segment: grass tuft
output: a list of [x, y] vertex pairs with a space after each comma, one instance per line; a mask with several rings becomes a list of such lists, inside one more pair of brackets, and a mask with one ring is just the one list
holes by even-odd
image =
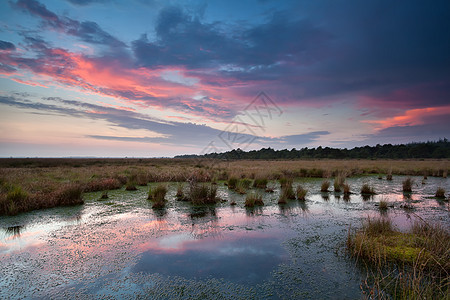
[[402, 183], [402, 188], [404, 193], [411, 193], [412, 191], [413, 180], [409, 177], [405, 179]]
[[230, 179], [229, 177], [227, 184], [229, 189], [236, 189], [236, 187], [239, 181], [236, 177], [231, 177]]
[[376, 193], [373, 187], [371, 187], [368, 183], [364, 183], [361, 188], [361, 194], [364, 195], [375, 195]]
[[324, 180], [321, 185], [321, 190], [319, 191], [323, 192], [327, 192], [330, 190], [328, 190], [330, 186], [330, 182], [328, 180]]
[[216, 197], [217, 191], [217, 187], [214, 185], [199, 184], [195, 182], [191, 182], [190, 184], [189, 191], [189, 200], [195, 205], [213, 204], [217, 203], [219, 199]]
[[351, 193], [350, 185], [348, 183], [344, 183], [343, 186], [344, 197], [345, 196], [349, 196]]
[[304, 201], [306, 200], [307, 190], [302, 187], [301, 185], [297, 185], [296, 190], [296, 195], [298, 200], [300, 201]]
[[136, 185], [135, 176], [130, 176], [132, 177], [128, 178], [125, 189], [127, 191], [136, 191], [137, 189]]
[[379, 210], [382, 211], [386, 211], [388, 208], [388, 202], [385, 200], [380, 200], [379, 205]]
[[334, 185], [334, 191], [338, 193], [340, 193], [342, 190], [343, 186], [345, 182], [345, 177], [339, 175], [335, 178], [334, 182], [333, 187]]
[[438, 187], [436, 191], [435, 196], [437, 198], [445, 198], [445, 193], [446, 193], [445, 189], [441, 188], [443, 187]]
[[250, 192], [246, 197], [245, 203], [245, 207], [263, 206], [264, 204], [262, 200], [262, 195], [259, 194], [254, 192]]
[[165, 196], [166, 196], [168, 189], [166, 185], [161, 183], [160, 183], [153, 189], [150, 188], [149, 191], [148, 200], [149, 200], [153, 203], [152, 208], [162, 208], [165, 206], [166, 202]]
[[253, 183], [253, 187], [264, 189], [266, 188], [268, 181], [268, 179], [266, 178], [256, 178]]

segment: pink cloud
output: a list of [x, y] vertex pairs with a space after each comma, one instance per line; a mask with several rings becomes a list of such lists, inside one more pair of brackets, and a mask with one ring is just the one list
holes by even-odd
[[12, 80], [19, 83], [28, 85], [32, 86], [36, 86], [45, 88], [49, 88], [48, 87], [42, 84], [36, 83], [37, 82], [26, 81], [16, 78], [9, 78]]
[[[106, 59], [88, 57], [82, 54], [72, 52], [59, 48], [46, 48], [40, 51], [46, 55], [40, 55], [36, 58], [28, 58], [12, 53], [2, 53], [0, 59], [10, 66], [30, 71], [34, 74], [40, 76], [47, 76], [59, 83], [69, 87], [75, 87], [84, 91], [112, 97], [146, 108], [150, 106], [161, 109], [171, 108], [207, 118], [223, 120], [232, 118], [235, 114], [234, 101], [236, 97], [230, 89], [220, 87], [213, 87], [205, 85], [200, 82], [190, 86], [164, 80], [160, 74], [168, 70], [176, 70], [173, 68], [152, 70], [144, 68], [131, 68], [125, 65], [118, 59]], [[36, 86], [43, 86], [37, 83], [11, 77], [9, 78], [21, 83]], [[200, 90], [205, 96], [200, 101], [193, 98]], [[181, 69], [176, 69], [183, 77], [186, 72]], [[121, 107], [120, 109], [133, 110], [132, 108]]]
[[440, 107], [431, 107], [416, 109], [407, 110], [402, 114], [387, 118], [379, 120], [363, 120], [362, 122], [376, 125], [376, 129], [377, 131], [391, 127], [423, 125], [426, 118], [439, 116], [446, 115], [450, 115], [450, 106], [442, 106]]

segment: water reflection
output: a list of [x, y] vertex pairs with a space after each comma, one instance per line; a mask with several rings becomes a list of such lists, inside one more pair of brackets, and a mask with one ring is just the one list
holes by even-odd
[[374, 195], [368, 194], [361, 194], [361, 199], [362, 197], [363, 201], [367, 201], [372, 200], [374, 199]]
[[159, 219], [160, 221], [164, 219], [167, 214], [168, 213], [166, 208], [152, 208], [154, 214], [158, 221]]
[[262, 215], [263, 211], [263, 207], [261, 206], [257, 206], [253, 207], [245, 207], [245, 211], [247, 216], [252, 217], [254, 217]]
[[21, 232], [24, 228], [25, 230], [25, 226], [21, 225], [17, 225], [15, 226], [10, 226], [6, 228], [5, 227], [5, 232], [7, 236], [12, 236], [13, 239], [19, 238], [21, 236]]
[[[449, 224], [447, 203], [430, 198], [435, 192], [438, 185], [450, 190], [450, 180], [430, 178], [425, 186], [415, 187], [412, 197], [404, 197], [401, 187], [402, 177], [395, 177], [393, 182], [368, 178], [379, 195], [367, 197], [364, 202], [373, 198], [377, 202], [383, 197], [395, 206], [381, 213], [373, 203], [363, 203], [359, 194], [320, 193], [320, 181], [304, 183], [310, 192], [307, 201], [291, 201], [285, 205], [278, 205], [277, 201], [280, 190], [276, 189], [275, 194], [264, 194], [264, 207], [244, 208], [244, 197], [219, 186], [219, 190], [230, 202], [235, 200], [238, 206], [220, 203], [214, 206], [193, 206], [189, 203], [175, 201], [176, 186], [170, 187], [168, 209], [149, 209], [145, 191], [136, 202], [137, 195], [120, 191], [110, 192], [115, 201], [124, 205], [119, 208], [98, 202], [98, 193], [93, 195], [93, 201], [82, 207], [46, 210], [22, 216], [0, 219], [0, 227], [8, 236], [0, 236], [0, 270], [9, 270], [15, 276], [21, 276], [18, 293], [6, 284], [0, 285], [6, 292], [0, 295], [17, 295], [32, 298], [33, 289], [27, 291], [26, 283], [31, 282], [41, 290], [35, 298], [44, 298], [44, 293], [55, 288], [58, 278], [53, 274], [59, 274], [77, 283], [75, 290], [89, 291], [92, 286], [98, 287], [103, 284], [101, 280], [107, 281], [103, 288], [108, 291], [115, 288], [119, 276], [136, 276], [141, 272], [148, 274], [160, 273], [172, 277], [180, 276], [190, 280], [196, 278], [221, 278], [253, 288], [252, 284], [293, 280], [296, 287], [322, 298], [358, 298], [360, 278], [356, 276], [346, 282], [339, 276], [335, 276], [327, 283], [331, 288], [345, 285], [356, 287], [357, 293], [350, 296], [344, 292], [329, 294], [320, 294], [324, 289], [313, 289], [308, 282], [316, 282], [334, 267], [334, 274], [354, 274], [334, 253], [335, 246], [345, 240], [347, 224], [357, 224], [368, 215], [372, 217], [389, 217], [402, 230], [410, 225], [417, 215], [427, 220], [441, 220], [445, 226]], [[364, 178], [347, 179], [356, 192], [362, 183], [368, 180]], [[38, 282], [32, 280], [31, 274], [39, 268]], [[299, 242], [286, 249], [286, 241], [294, 239]], [[279, 272], [281, 266], [296, 266], [287, 272]], [[39, 270], [44, 257], [49, 266]], [[289, 290], [281, 284], [273, 291]], [[24, 265], [21, 272], [15, 271], [18, 264]], [[99, 279], [106, 272], [110, 278]], [[93, 274], [88, 279], [84, 274]], [[71, 292], [72, 285], [65, 292]], [[269, 277], [276, 273], [278, 277]], [[334, 201], [329, 201], [332, 194]]]
[[324, 201], [329, 201], [330, 198], [328, 193], [323, 193], [322, 191], [321, 196]]
[[207, 217], [217, 218], [216, 211], [216, 207], [214, 206], [191, 206], [189, 210], [190, 210], [189, 214], [188, 214], [191, 219], [194, 220]]
[[[271, 271], [278, 265], [289, 260], [289, 255], [280, 243], [285, 235], [278, 230], [271, 230], [263, 233], [254, 231], [238, 232], [228, 232], [219, 239], [210, 237], [199, 240], [194, 240], [185, 235], [180, 234], [168, 237], [163, 241], [159, 241], [158, 248], [151, 248], [144, 252], [140, 260], [132, 269], [132, 273], [157, 273], [165, 275], [171, 275], [175, 274], [188, 278], [222, 278], [229, 281], [244, 284], [251, 284], [260, 283], [270, 276]], [[161, 245], [165, 245], [166, 251], [161, 251]]]

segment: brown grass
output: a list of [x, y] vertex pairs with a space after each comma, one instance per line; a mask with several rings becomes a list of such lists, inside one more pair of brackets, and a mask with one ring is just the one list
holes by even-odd
[[[146, 182], [183, 182], [190, 180], [197, 182], [207, 182], [214, 178], [225, 180], [231, 177], [242, 178], [266, 178], [270, 180], [277, 180], [284, 177], [292, 178], [301, 177], [321, 177], [336, 176], [343, 173], [349, 176], [355, 175], [389, 173], [400, 175], [422, 175], [426, 172], [430, 176], [446, 176], [450, 167], [450, 160], [300, 160], [273, 160], [269, 161], [257, 160], [223, 161], [206, 160], [200, 163], [196, 160], [186, 159], [82, 159], [0, 158], [0, 179], [7, 184], [13, 183], [21, 188], [33, 202], [38, 202], [38, 205], [24, 205], [30, 209], [34, 207], [45, 207], [53, 205], [54, 193], [70, 182], [79, 185], [84, 192], [108, 190], [119, 188], [127, 182], [128, 178], [135, 176], [135, 184], [146, 184]], [[5, 207], [7, 192], [1, 190], [0, 199]], [[0, 214], [6, 214], [4, 209]]]

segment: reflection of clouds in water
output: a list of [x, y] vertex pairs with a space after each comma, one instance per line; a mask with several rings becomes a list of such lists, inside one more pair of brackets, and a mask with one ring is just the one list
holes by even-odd
[[179, 233], [181, 234], [176, 234], [168, 236], [163, 237], [158, 241], [159, 246], [163, 249], [179, 249], [183, 248], [183, 244], [189, 241], [191, 241], [195, 240], [190, 234], [184, 233]]
[[[236, 196], [238, 205], [232, 209], [228, 204], [205, 207], [194, 207], [187, 203], [174, 202], [162, 213], [133, 201], [132, 211], [113, 211], [101, 203], [90, 203], [69, 216], [67, 208], [62, 216], [52, 211], [55, 216], [44, 222], [36, 218], [24, 228], [11, 229], [7, 235], [7, 227], [17, 224], [23, 224], [18, 217], [11, 225], [0, 219], [0, 267], [5, 270], [2, 274], [16, 274], [22, 282], [31, 282], [29, 293], [30, 297], [37, 287], [46, 287], [63, 279], [89, 289], [89, 285], [105, 284], [99, 278], [108, 272], [122, 278], [136, 271], [135, 266], [142, 266], [141, 271], [151, 274], [159, 271], [170, 276], [212, 276], [234, 278], [253, 278], [251, 282], [262, 280], [258, 275], [270, 274], [284, 258], [283, 242], [290, 234], [302, 240], [309, 229], [311, 236], [318, 235], [317, 245], [328, 243], [330, 247], [341, 241], [349, 223], [356, 224], [367, 216], [380, 217], [380, 212], [375, 205], [383, 197], [393, 204], [383, 216], [391, 218], [399, 230], [406, 230], [416, 219], [416, 214], [427, 220], [443, 218], [443, 224], [449, 224], [447, 205], [443, 206], [435, 199], [427, 198], [435, 192], [438, 182], [449, 191], [448, 179], [443, 183], [436, 179], [430, 178], [423, 189], [414, 188], [411, 199], [405, 199], [401, 190], [401, 178], [394, 178], [393, 184], [375, 178], [374, 187], [379, 194], [371, 201], [363, 202], [360, 193], [338, 199], [336, 194], [329, 193], [332, 200], [325, 202], [320, 191], [320, 180], [314, 185], [309, 183], [307, 201], [301, 202], [294, 200], [282, 207], [277, 204], [277, 191], [273, 194], [265, 194], [264, 206], [246, 210], [243, 205], [243, 197]], [[308, 244], [299, 250], [299, 269], [304, 270], [305, 265], [315, 266], [321, 264], [313, 259], [317, 254], [305, 257], [304, 253], [314, 244]], [[49, 265], [36, 275], [30, 275], [30, 270], [38, 269], [43, 260]], [[347, 179], [353, 186], [354, 191], [360, 190], [359, 179]], [[327, 265], [337, 263], [332, 252]], [[21, 262], [20, 275], [12, 267]], [[410, 204], [415, 208], [411, 210], [402, 208], [402, 204]], [[310, 268], [311, 277], [323, 275]], [[107, 278], [113, 289], [118, 283]], [[344, 273], [349, 270], [335, 267], [338, 272]], [[21, 255], [27, 253], [27, 265]], [[16, 289], [3, 285], [8, 292]], [[124, 194], [125, 200], [132, 198], [129, 194]], [[143, 264], [142, 256], [150, 260]], [[35, 213], [41, 217], [46, 211]], [[230, 191], [230, 201], [235, 195]], [[59, 277], [51, 277], [56, 272]]]

